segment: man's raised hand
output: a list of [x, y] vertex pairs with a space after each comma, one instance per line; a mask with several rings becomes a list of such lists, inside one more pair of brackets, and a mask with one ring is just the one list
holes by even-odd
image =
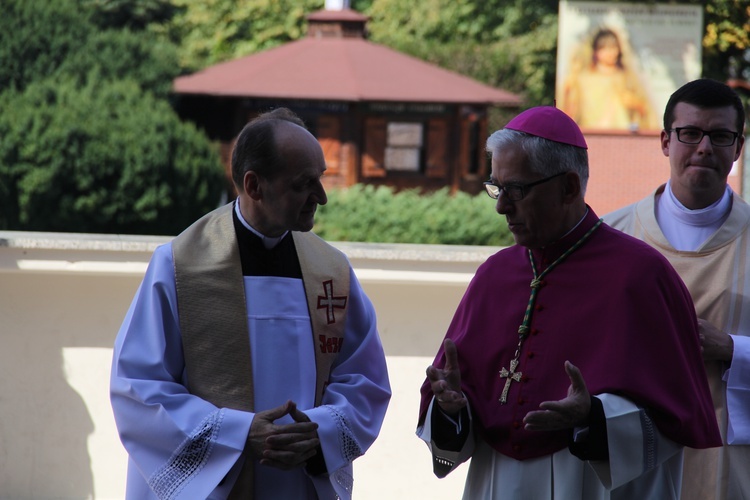
[[428, 379], [431, 385], [431, 389], [440, 408], [446, 413], [451, 415], [455, 415], [468, 404], [461, 390], [461, 379], [457, 351], [455, 344], [451, 339], [445, 339], [444, 344], [445, 362], [445, 366], [441, 369], [431, 365], [427, 368], [426, 373]]
[[590, 395], [580, 370], [567, 360], [564, 367], [571, 382], [566, 398], [556, 401], [543, 402], [539, 405], [540, 410], [528, 412], [524, 419], [525, 429], [533, 431], [548, 431], [570, 429], [588, 425], [591, 404]]

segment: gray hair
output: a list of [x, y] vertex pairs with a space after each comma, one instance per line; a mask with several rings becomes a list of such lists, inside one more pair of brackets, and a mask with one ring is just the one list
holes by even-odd
[[578, 174], [581, 186], [581, 196], [585, 195], [589, 174], [588, 156], [587, 150], [571, 145], [560, 143], [511, 129], [500, 129], [495, 132], [487, 139], [486, 150], [490, 155], [496, 154], [504, 148], [513, 146], [519, 147], [527, 154], [532, 172], [548, 177], [563, 172], [574, 172]]

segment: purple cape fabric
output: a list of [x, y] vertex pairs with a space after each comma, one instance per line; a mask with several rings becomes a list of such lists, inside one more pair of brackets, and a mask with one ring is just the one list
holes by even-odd
[[[697, 321], [689, 292], [666, 259], [648, 245], [602, 224], [587, 241], [543, 279], [530, 325], [531, 331], [523, 345], [518, 370], [523, 374], [521, 382], [513, 382], [505, 406], [498, 403], [506, 379], [499, 378], [500, 368], [508, 368], [518, 343], [518, 332], [529, 298], [532, 273], [526, 248], [516, 245], [498, 252], [480, 266], [457, 310], [446, 335], [456, 342], [463, 389], [469, 401], [478, 435], [499, 452], [518, 461], [547, 455], [568, 447], [570, 431], [536, 432], [523, 430], [522, 418], [544, 401], [564, 399], [570, 383], [563, 366], [567, 359], [580, 369], [591, 395], [609, 393], [622, 396], [645, 408], [662, 434], [680, 444], [698, 449], [721, 445], [700, 350]], [[573, 232], [549, 248], [533, 251], [539, 274], [599, 220], [590, 208], [587, 216]], [[424, 419], [432, 394], [427, 380], [421, 390], [420, 424]], [[445, 366], [442, 346], [433, 365]]]

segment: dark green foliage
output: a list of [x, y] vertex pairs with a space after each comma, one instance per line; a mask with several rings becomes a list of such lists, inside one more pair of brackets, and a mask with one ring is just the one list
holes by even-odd
[[306, 16], [324, 7], [324, 0], [180, 0], [180, 4], [185, 6], [184, 10], [165, 25], [165, 35], [179, 43], [183, 67], [196, 70], [214, 64], [272, 48], [282, 44], [306, 36]]
[[0, 18], [0, 92], [12, 87], [22, 89], [32, 81], [48, 77], [54, 74], [70, 54], [78, 52], [85, 43], [93, 28], [73, 1], [27, 0], [3, 0]]
[[139, 83], [143, 89], [166, 97], [171, 87], [172, 79], [180, 73], [176, 47], [154, 33], [145, 32], [135, 33], [128, 30], [100, 30], [90, 22], [86, 10], [82, 11], [75, 1], [49, 2], [45, 0], [3, 0], [3, 14], [0, 18], [0, 92], [10, 88], [22, 90], [32, 82], [58, 76], [71, 76], [82, 85], [93, 71], [105, 80], [115, 81], [130, 78]]
[[[750, 3], [746, 0], [715, 0], [705, 4], [705, 12], [706, 30], [703, 40], [704, 49], [703, 56], [703, 75], [709, 77], [724, 81], [727, 77], [750, 80]], [[750, 97], [746, 90], [743, 96]]]
[[[372, 40], [387, 45], [416, 57], [468, 76], [490, 85], [520, 94], [525, 98], [525, 106], [551, 103], [554, 96], [555, 60], [557, 41], [557, 16], [558, 2], [550, 0], [489, 0], [482, 2], [471, 0], [439, 0], [414, 4], [397, 0], [378, 0], [366, 11], [373, 18], [369, 25]], [[508, 120], [501, 120], [491, 124], [497, 128]]]
[[0, 18], [0, 229], [52, 231], [176, 234], [219, 203], [225, 180], [217, 151], [195, 126], [181, 122], [167, 100], [173, 78], [180, 73], [176, 47], [154, 31], [145, 30], [147, 23], [170, 19], [174, 9], [168, 1], [156, 0], [3, 0], [3, 14]]
[[92, 22], [103, 28], [126, 28], [134, 30], [144, 30], [150, 23], [163, 23], [172, 19], [181, 9], [173, 4], [171, 0], [82, 0], [84, 6], [92, 11]]
[[174, 234], [217, 205], [223, 185], [223, 172], [216, 153], [206, 138], [191, 125], [182, 123], [167, 103], [141, 91], [133, 81], [103, 83], [92, 76], [83, 88], [70, 80], [47, 80], [32, 84], [23, 92], [10, 91], [0, 95], [0, 199], [0, 229], [87, 232], [103, 233]]
[[80, 50], [69, 54], [60, 66], [58, 74], [75, 78], [82, 86], [93, 70], [103, 81], [117, 81], [128, 79], [138, 83], [143, 90], [154, 92], [157, 96], [166, 98], [171, 90], [173, 79], [180, 74], [176, 47], [151, 33], [137, 33], [126, 30], [108, 30], [90, 33]]
[[473, 245], [505, 246], [513, 243], [512, 237], [508, 231], [504, 219], [495, 212], [493, 201], [484, 194], [473, 196], [461, 192], [451, 196], [446, 188], [430, 194], [421, 194], [415, 190], [402, 191], [398, 193], [387, 187], [355, 185], [349, 188], [328, 191], [328, 203], [318, 208], [314, 231], [323, 238], [332, 241]]

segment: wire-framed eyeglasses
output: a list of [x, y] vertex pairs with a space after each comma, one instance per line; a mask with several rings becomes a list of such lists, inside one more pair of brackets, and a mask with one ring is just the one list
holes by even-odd
[[678, 141], [687, 144], [695, 145], [700, 143], [706, 135], [708, 136], [712, 145], [720, 147], [728, 147], [734, 144], [739, 134], [728, 130], [711, 130], [707, 131], [694, 127], [678, 127], [673, 129], [669, 129], [668, 132], [675, 131]]
[[521, 201], [532, 187], [538, 185], [565, 174], [566, 172], [561, 172], [540, 180], [526, 184], [517, 184], [499, 185], [495, 184], [491, 181], [486, 181], [483, 183], [487, 193], [491, 198], [497, 200], [499, 197], [501, 192], [504, 192], [508, 200], [513, 201]]

